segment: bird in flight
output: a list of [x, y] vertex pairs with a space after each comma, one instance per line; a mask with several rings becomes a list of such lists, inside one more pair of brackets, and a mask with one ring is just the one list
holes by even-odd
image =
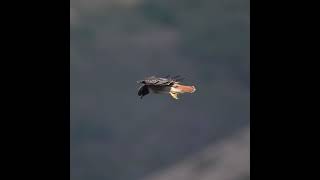
[[136, 82], [143, 85], [139, 88], [138, 92], [138, 96], [140, 96], [141, 100], [143, 97], [151, 92], [155, 94], [169, 94], [175, 99], [179, 99], [178, 95], [180, 94], [187, 93], [194, 93], [196, 90], [195, 86], [183, 85], [179, 83], [184, 79], [179, 76], [169, 77], [171, 76], [162, 77], [150, 76], [152, 77], [148, 77], [143, 80], [141, 80]]

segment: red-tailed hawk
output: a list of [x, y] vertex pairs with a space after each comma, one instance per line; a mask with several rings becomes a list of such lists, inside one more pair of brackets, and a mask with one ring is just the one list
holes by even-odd
[[180, 94], [187, 93], [194, 93], [196, 90], [195, 86], [184, 85], [180, 84], [180, 81], [182, 81], [182, 78], [178, 78], [181, 76], [177, 76], [170, 78], [170, 76], [167, 76], [163, 78], [152, 76], [142, 80], [136, 82], [142, 84], [144, 84], [139, 88], [138, 92], [138, 96], [140, 96], [141, 100], [143, 97], [151, 92], [157, 94], [170, 94], [174, 99], [178, 99], [178, 95]]

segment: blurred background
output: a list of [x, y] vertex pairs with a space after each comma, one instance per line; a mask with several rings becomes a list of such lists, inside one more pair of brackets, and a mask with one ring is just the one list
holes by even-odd
[[[70, 0], [70, 46], [71, 129], [70, 160], [71, 180], [245, 180], [250, 179], [250, 32], [250, 11], [249, 0], [103, 0]], [[196, 85], [197, 93], [182, 95], [178, 101], [173, 99], [168, 95], [148, 95], [141, 99], [137, 96], [138, 85], [136, 81], [152, 75], [180, 75], [184, 77], [184, 83], [188, 85]]]

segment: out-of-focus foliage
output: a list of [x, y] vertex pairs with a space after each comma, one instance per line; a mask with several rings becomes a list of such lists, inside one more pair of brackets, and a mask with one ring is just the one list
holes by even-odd
[[[139, 0], [71, 0], [70, 18], [71, 68], [71, 164], [71, 180], [98, 180], [102, 179], [119, 180], [136, 180], [182, 160], [231, 135], [237, 130], [249, 125], [250, 86], [249, 71], [250, 60], [249, 51], [249, 0], [243, 0]], [[155, 74], [156, 75], [179, 74], [185, 77], [185, 83], [197, 85], [197, 90], [195, 94], [182, 96], [179, 101], [173, 101], [170, 96], [147, 96], [142, 100], [138, 98], [136, 80]]]

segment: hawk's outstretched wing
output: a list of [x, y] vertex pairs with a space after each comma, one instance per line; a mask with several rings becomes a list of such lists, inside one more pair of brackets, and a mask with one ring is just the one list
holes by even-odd
[[172, 78], [171, 78], [168, 76], [167, 76], [164, 78], [159, 78], [154, 76], [150, 76], [152, 77], [149, 77], [141, 81], [138, 81], [138, 83], [141, 83], [146, 85], [163, 86], [169, 86], [175, 84], [173, 83], [178, 83], [178, 81], [182, 81], [184, 79], [180, 78], [177, 78], [181, 76], [175, 76]]

